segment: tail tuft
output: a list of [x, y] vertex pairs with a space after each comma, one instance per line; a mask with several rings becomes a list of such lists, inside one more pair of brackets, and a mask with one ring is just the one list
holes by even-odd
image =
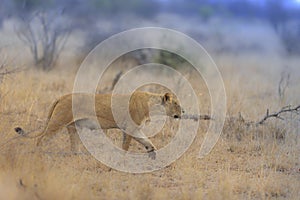
[[20, 135], [24, 135], [25, 133], [23, 129], [19, 127], [17, 127], [13, 129], [17, 132], [15, 133], [18, 133]]

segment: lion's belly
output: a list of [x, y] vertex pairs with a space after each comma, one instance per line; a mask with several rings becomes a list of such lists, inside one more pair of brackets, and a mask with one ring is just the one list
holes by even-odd
[[105, 129], [118, 128], [118, 127], [114, 120], [113, 119], [101, 118], [98, 117], [98, 121], [102, 129]]

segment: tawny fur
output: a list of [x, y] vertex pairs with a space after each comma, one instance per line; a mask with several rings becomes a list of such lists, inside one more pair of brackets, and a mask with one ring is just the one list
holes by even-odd
[[[39, 135], [37, 143], [38, 147], [41, 144], [42, 140], [52, 137], [61, 129], [65, 127], [67, 128], [70, 136], [71, 146], [72, 150], [74, 151], [77, 145], [79, 138], [76, 132], [75, 123], [76, 121], [84, 119], [95, 118], [95, 114], [102, 129], [105, 130], [115, 128], [121, 128], [116, 124], [111, 107], [112, 103], [112, 94], [98, 94], [94, 95], [78, 93], [76, 94], [70, 94], [62, 96], [52, 104], [48, 116], [45, 128]], [[149, 120], [149, 106], [158, 104], [164, 106], [166, 114], [171, 117], [180, 117], [182, 110], [178, 102], [170, 93], [162, 94], [156, 94], [145, 92], [135, 92], [131, 97], [128, 95], [114, 95], [114, 104], [117, 108], [117, 112], [127, 112], [123, 106], [118, 107], [119, 103], [124, 105], [124, 100], [130, 97], [129, 104], [129, 112], [133, 121], [134, 121], [136, 125], [140, 127], [145, 121]], [[122, 149], [128, 150], [132, 138], [143, 144], [149, 153], [157, 149], [155, 147], [149, 139], [137, 131], [136, 136], [138, 137], [133, 137], [124, 133]], [[24, 134], [24, 131], [18, 127], [14, 129], [20, 134]], [[72, 107], [77, 109], [75, 114], [76, 119], [74, 119]], [[95, 107], [92, 106], [93, 98], [95, 98]], [[122, 127], [122, 129], [126, 129], [128, 127]]]

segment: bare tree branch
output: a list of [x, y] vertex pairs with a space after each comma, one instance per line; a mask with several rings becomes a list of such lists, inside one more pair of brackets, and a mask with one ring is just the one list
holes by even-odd
[[[4, 59], [3, 57], [2, 62], [0, 65], [0, 82], [1, 80], [1, 79], [3, 76], [18, 72], [18, 71], [22, 71], [18, 68], [8, 69], [7, 65], [7, 61], [5, 57]], [[1, 51], [1, 47], [0, 49]]]
[[279, 111], [271, 114], [269, 113], [269, 109], [267, 109], [266, 115], [259, 121], [255, 124], [257, 124], [262, 125], [267, 119], [271, 118], [275, 118], [283, 120], [285, 119], [281, 116], [284, 113], [290, 112], [294, 113], [299, 114], [300, 110], [300, 105], [299, 105], [295, 107], [294, 108], [289, 105], [284, 107]]
[[11, 74], [21, 71], [20, 69], [17, 68], [13, 69], [9, 69], [11, 70], [5, 69], [4, 70], [0, 72], [0, 76], [2, 77], [2, 76]]
[[[300, 105], [293, 107], [291, 105], [287, 106], [282, 107], [282, 109], [277, 112], [271, 113], [271, 115], [268, 108], [267, 111], [264, 117], [260, 120], [256, 122], [254, 121], [247, 121], [242, 117], [241, 113], [239, 113], [239, 117], [235, 118], [234, 119], [241, 122], [246, 124], [247, 126], [256, 125], [263, 125], [268, 119], [273, 118], [283, 120], [285, 119], [281, 116], [285, 113], [293, 113], [299, 115], [300, 115]], [[189, 114], [185, 114], [181, 116], [181, 119], [192, 119], [196, 121], [201, 120], [215, 120], [209, 115], [203, 115]]]
[[62, 19], [55, 13], [35, 12], [30, 19], [21, 19], [22, 24], [18, 27], [14, 29], [18, 37], [24, 44], [28, 46], [33, 57], [35, 65], [38, 67], [42, 67], [45, 71], [53, 67], [58, 59], [68, 39], [71, 32], [71, 26], [66, 26], [62, 23]]

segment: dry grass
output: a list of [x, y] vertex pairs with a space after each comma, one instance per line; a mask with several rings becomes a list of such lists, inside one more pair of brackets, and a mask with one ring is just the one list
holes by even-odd
[[[229, 77], [233, 72], [231, 68], [224, 68], [223, 74], [228, 97], [228, 118], [225, 124], [223, 135], [211, 153], [203, 159], [198, 159], [197, 156], [208, 122], [201, 122], [197, 137], [192, 145], [182, 157], [169, 166], [159, 171], [145, 174], [133, 174], [120, 172], [109, 168], [98, 162], [88, 155], [82, 154], [76, 155], [69, 152], [68, 136], [64, 130], [47, 145], [38, 150], [35, 146], [34, 140], [21, 138], [9, 140], [16, 136], [13, 128], [18, 125], [28, 130], [38, 129], [43, 126], [50, 105], [55, 99], [63, 94], [71, 92], [75, 73], [59, 72], [55, 70], [47, 73], [35, 71], [28, 71], [15, 74], [5, 77], [0, 87], [0, 126], [1, 142], [0, 153], [0, 199], [204, 199], [297, 199], [300, 195], [300, 149], [299, 120], [289, 119], [283, 123], [272, 120], [263, 126], [255, 127], [247, 127], [244, 123], [237, 120], [238, 112], [242, 112], [243, 116], [249, 120], [254, 120], [262, 116], [268, 107], [276, 108], [274, 101], [276, 94], [272, 95], [272, 88], [261, 78], [260, 87], [256, 85], [250, 86], [242, 81], [244, 75], [236, 73], [236, 78]], [[167, 123], [167, 129], [153, 138], [153, 142], [160, 148], [167, 143], [173, 136], [170, 130], [171, 123]], [[202, 111], [206, 112], [209, 105], [205, 104], [207, 96], [199, 96]], [[121, 142], [121, 136], [112, 131], [113, 138], [119, 146]], [[139, 144], [134, 143], [130, 150], [137, 151], [144, 151]], [[198, 86], [198, 94], [206, 92], [204, 87]]]

